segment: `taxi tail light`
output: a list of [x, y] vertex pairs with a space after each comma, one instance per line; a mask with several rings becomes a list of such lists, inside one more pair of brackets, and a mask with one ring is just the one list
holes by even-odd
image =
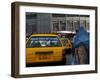
[[69, 46], [70, 47], [71, 47], [70, 43]]

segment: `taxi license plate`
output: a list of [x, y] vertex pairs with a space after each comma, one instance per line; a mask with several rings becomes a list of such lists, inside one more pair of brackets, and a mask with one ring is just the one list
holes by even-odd
[[50, 58], [50, 56], [46, 55], [38, 55], [38, 59], [41, 60], [51, 59]]

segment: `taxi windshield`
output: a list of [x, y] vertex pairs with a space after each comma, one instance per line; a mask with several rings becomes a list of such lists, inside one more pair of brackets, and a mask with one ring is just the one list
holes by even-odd
[[36, 47], [58, 47], [62, 46], [62, 45], [58, 37], [54, 36], [32, 36], [28, 41], [26, 45], [27, 48]]

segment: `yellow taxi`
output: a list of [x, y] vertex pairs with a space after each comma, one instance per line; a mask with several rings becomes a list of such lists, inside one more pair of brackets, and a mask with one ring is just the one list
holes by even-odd
[[67, 38], [62, 38], [64, 37], [60, 38], [60, 39], [62, 42], [63, 46], [67, 49], [72, 49], [72, 45], [71, 41]]
[[49, 62], [59, 62], [63, 61], [65, 57], [64, 58], [65, 52], [64, 50], [65, 48], [62, 43], [58, 36], [55, 34], [34, 34], [30, 36], [26, 43], [26, 64], [36, 63]]
[[70, 54], [72, 50], [72, 43], [71, 42], [68, 38], [62, 37], [60, 39], [62, 43], [65, 48], [65, 55]]

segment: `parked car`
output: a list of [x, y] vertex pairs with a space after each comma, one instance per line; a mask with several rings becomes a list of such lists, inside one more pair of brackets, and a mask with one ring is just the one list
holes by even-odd
[[64, 57], [65, 53], [64, 48], [65, 50], [65, 48], [62, 43], [58, 36], [55, 34], [34, 34], [30, 36], [26, 43], [26, 64], [40, 63], [44, 63], [49, 62], [49, 63], [58, 62], [63, 62], [65, 59], [65, 55]]
[[70, 31], [57, 31], [58, 37], [59, 35], [61, 42], [62, 40], [62, 43], [65, 48], [65, 50], [66, 54], [70, 54], [72, 50], [72, 41], [71, 40], [73, 35], [74, 37], [75, 33], [76, 32]]

